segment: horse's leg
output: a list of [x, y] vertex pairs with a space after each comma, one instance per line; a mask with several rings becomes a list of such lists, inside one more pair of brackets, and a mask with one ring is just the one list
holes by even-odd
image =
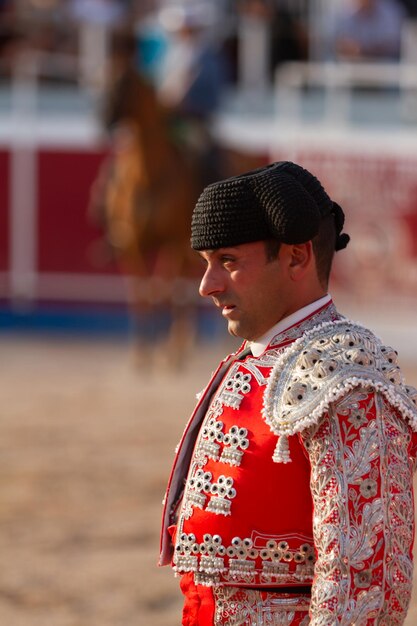
[[148, 371], [158, 331], [158, 320], [155, 314], [155, 299], [154, 286], [148, 281], [152, 271], [153, 262], [143, 245], [143, 235], [149, 215], [147, 211], [138, 211], [138, 207], [143, 209], [143, 198], [140, 193], [147, 189], [144, 177], [144, 169], [138, 145], [125, 136], [125, 143], [117, 153], [117, 165], [107, 199], [109, 238], [116, 252], [121, 274], [127, 277], [127, 294], [133, 339], [132, 344], [134, 365]]
[[[167, 344], [167, 351], [170, 357], [170, 361], [173, 367], [178, 368], [183, 368], [190, 353], [195, 344], [196, 338], [196, 321], [194, 318], [195, 310], [188, 298], [185, 295], [182, 302], [171, 302], [171, 324]], [[184, 291], [190, 290], [184, 284]]]
[[160, 280], [165, 289], [164, 297], [159, 300], [169, 315], [169, 319], [165, 334], [158, 343], [158, 361], [173, 369], [177, 369], [183, 366], [195, 341], [195, 321], [193, 317], [194, 308], [192, 304], [194, 297], [190, 298], [191, 291], [188, 279], [184, 277], [185, 273], [186, 255], [182, 246], [179, 248], [171, 245], [160, 248], [153, 276], [154, 281]]
[[132, 363], [138, 368], [146, 372], [150, 371], [155, 346], [157, 342], [159, 316], [155, 312], [155, 295], [153, 286], [149, 278], [149, 272], [146, 261], [136, 250], [118, 260], [121, 272], [126, 277], [127, 293], [127, 305], [130, 318]]

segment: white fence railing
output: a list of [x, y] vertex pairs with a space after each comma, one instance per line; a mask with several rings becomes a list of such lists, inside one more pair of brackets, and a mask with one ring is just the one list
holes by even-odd
[[295, 121], [301, 119], [301, 105], [305, 96], [304, 87], [319, 87], [323, 89], [325, 101], [324, 112], [324, 119], [331, 122], [347, 123], [353, 94], [355, 88], [361, 88], [398, 89], [402, 104], [401, 110], [403, 118], [408, 120], [415, 119], [416, 111], [414, 107], [410, 106], [410, 100], [415, 101], [417, 90], [417, 64], [413, 63], [352, 62], [310, 62], [306, 63], [296, 62], [289, 62], [280, 67], [276, 72], [275, 91], [277, 105], [281, 114]]

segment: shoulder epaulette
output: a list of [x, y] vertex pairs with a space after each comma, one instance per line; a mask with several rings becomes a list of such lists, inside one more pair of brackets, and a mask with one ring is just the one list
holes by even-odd
[[264, 395], [263, 416], [270, 428], [280, 438], [273, 457], [276, 462], [290, 462], [287, 436], [296, 434], [316, 424], [332, 403], [346, 395], [350, 390], [359, 387], [380, 392], [410, 423], [413, 430], [417, 432], [417, 390], [405, 384], [397, 359], [397, 352], [385, 345], [369, 330], [346, 319], [323, 323], [308, 331], [279, 356], [271, 372]]

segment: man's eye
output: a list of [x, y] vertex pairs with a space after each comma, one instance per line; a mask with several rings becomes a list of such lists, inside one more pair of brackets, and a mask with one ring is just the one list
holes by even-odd
[[221, 261], [224, 265], [233, 263], [237, 260], [233, 257], [227, 256], [223, 256], [225, 257], [222, 257]]

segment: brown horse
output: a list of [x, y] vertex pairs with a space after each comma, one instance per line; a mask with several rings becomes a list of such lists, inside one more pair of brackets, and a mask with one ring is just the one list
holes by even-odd
[[142, 332], [142, 341], [139, 347], [140, 354], [155, 343], [155, 338], [150, 328], [160, 309], [170, 307], [171, 319], [167, 356], [178, 364], [191, 333], [186, 322], [191, 304], [189, 282], [195, 273], [195, 261], [189, 246], [191, 214], [198, 195], [198, 177], [191, 158], [170, 139], [167, 118], [158, 101], [154, 90], [120, 54], [113, 62], [113, 86], [108, 101], [106, 123], [113, 128], [112, 154], [103, 166], [92, 192], [91, 210], [100, 216], [107, 238], [123, 272], [129, 275], [131, 284], [130, 305], [134, 313], [143, 320], [149, 331]]

